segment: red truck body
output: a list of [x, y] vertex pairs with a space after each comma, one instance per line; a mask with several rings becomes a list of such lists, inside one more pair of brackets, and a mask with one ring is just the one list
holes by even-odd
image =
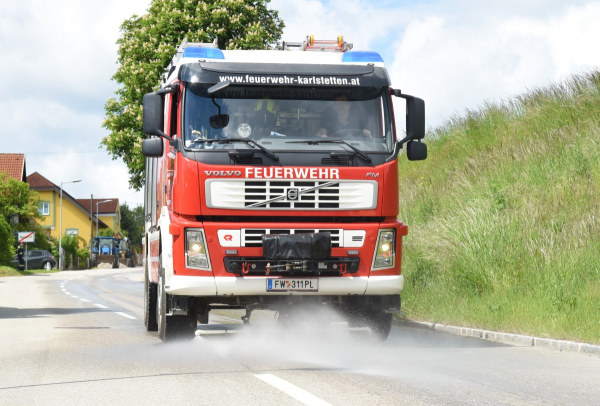
[[[220, 51], [209, 44], [182, 44], [163, 79], [160, 90], [144, 98], [144, 132], [160, 136], [146, 139], [143, 146], [146, 161], [146, 231], [143, 242], [145, 279], [146, 319], [147, 330], [158, 330], [162, 339], [192, 336], [198, 322], [207, 324], [209, 311], [223, 308], [246, 309], [245, 322], [255, 308], [279, 310], [280, 318], [291, 317], [304, 305], [326, 305], [347, 316], [350, 326], [369, 327], [373, 335], [384, 340], [389, 332], [392, 313], [400, 311], [402, 240], [409, 228], [398, 219], [398, 152], [407, 141], [409, 159], [423, 159], [424, 103], [391, 88], [382, 61], [368, 62], [376, 53], [363, 53], [363, 59], [345, 66], [344, 61], [356, 57], [343, 40], [323, 45], [321, 54], [304, 53], [319, 46], [309, 36], [288, 63], [260, 63], [283, 51]], [[281, 244], [294, 244], [301, 233], [324, 239], [331, 246], [327, 256], [290, 257], [283, 249], [275, 257], [265, 258], [263, 235], [281, 237]], [[352, 100], [349, 115], [339, 119], [366, 128], [341, 130], [358, 134], [340, 139], [325, 135], [327, 114]], [[397, 137], [392, 106], [392, 96], [407, 98], [407, 137]], [[325, 80], [341, 85], [326, 93]], [[365, 84], [365, 88], [347, 88], [349, 81]], [[352, 117], [352, 108], [362, 112], [361, 121]], [[306, 80], [309, 85], [302, 88], [290, 85], [298, 84]], [[210, 91], [215, 84], [227, 90]], [[198, 61], [198, 53], [209, 57]], [[306, 57], [306, 65], [297, 63]], [[257, 124], [256, 116], [265, 121]]]

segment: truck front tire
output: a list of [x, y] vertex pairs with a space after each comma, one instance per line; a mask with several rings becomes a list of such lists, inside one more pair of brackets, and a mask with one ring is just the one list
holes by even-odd
[[393, 315], [390, 313], [385, 313], [381, 311], [371, 310], [349, 316], [348, 321], [349, 327], [368, 327], [371, 331], [350, 331], [352, 338], [361, 341], [369, 341], [382, 342], [386, 341], [391, 330]]
[[144, 310], [145, 314], [144, 317], [144, 321], [147, 331], [157, 331], [158, 329], [156, 310], [157, 310], [157, 284], [150, 282], [148, 274], [147, 269], [145, 269], [144, 286]]
[[[192, 306], [188, 311], [188, 315], [168, 315], [170, 309], [168, 308], [169, 296], [166, 292], [164, 286], [164, 270], [161, 265], [159, 268], [159, 278], [157, 296], [156, 310], [158, 330], [158, 336], [164, 342], [179, 340], [190, 340], [194, 338], [197, 327], [197, 323], [195, 310]], [[162, 254], [159, 260], [162, 265]]]

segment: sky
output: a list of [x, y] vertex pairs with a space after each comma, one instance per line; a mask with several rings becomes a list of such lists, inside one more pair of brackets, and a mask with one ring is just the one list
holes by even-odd
[[[349, 0], [272, 0], [269, 7], [278, 10], [286, 25], [282, 40], [298, 41], [313, 33], [317, 39], [333, 39], [340, 34], [357, 49], [377, 50], [384, 58], [394, 87], [425, 100], [428, 126], [435, 127], [450, 117], [478, 107], [486, 100], [499, 100], [600, 66], [600, 1], [529, 0], [477, 1], [471, 0], [381, 1]], [[99, 147], [100, 141], [108, 132], [100, 126], [104, 117], [104, 102], [113, 95], [118, 85], [110, 79], [116, 70], [116, 43], [121, 23], [132, 15], [145, 13], [150, 0], [1, 0], [0, 5], [0, 126], [1, 152], [26, 153], [27, 174], [38, 172], [56, 184], [78, 178], [83, 182], [65, 185], [65, 191], [78, 198], [117, 198], [134, 206], [143, 202], [142, 193], [129, 189], [127, 169], [121, 159], [113, 160]]]

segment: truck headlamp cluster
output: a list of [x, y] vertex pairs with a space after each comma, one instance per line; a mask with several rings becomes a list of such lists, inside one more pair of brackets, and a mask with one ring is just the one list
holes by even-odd
[[204, 235], [204, 231], [201, 229], [186, 229], [186, 267], [190, 268], [206, 270], [211, 270], [210, 261], [206, 247]]
[[394, 267], [395, 261], [395, 229], [386, 229], [384, 230], [380, 230], [377, 241], [375, 255], [373, 262], [372, 269], [376, 270], [381, 269], [386, 269]]

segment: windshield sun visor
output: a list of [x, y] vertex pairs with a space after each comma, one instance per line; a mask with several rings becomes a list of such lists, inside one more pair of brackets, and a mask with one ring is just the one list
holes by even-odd
[[305, 86], [384, 87], [390, 86], [391, 84], [387, 71], [383, 68], [370, 65], [334, 65], [312, 64], [277, 64], [255, 63], [236, 63], [221, 62], [217, 63], [197, 63], [181, 65], [178, 75], [179, 80], [191, 83], [206, 83], [213, 84], [230, 80], [232, 85]]

